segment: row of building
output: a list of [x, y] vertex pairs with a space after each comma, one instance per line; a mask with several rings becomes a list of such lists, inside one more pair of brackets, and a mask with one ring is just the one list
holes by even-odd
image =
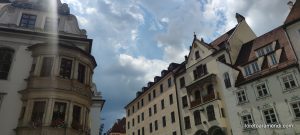
[[157, 76], [137, 93], [135, 98], [125, 107], [126, 111], [126, 135], [149, 135], [151, 134], [160, 135], [271, 135], [275, 134], [282, 135], [291, 135], [300, 134], [300, 69], [299, 65], [300, 51], [300, 1], [297, 0], [293, 6], [283, 25], [276, 28], [258, 37], [254, 33], [247, 23], [244, 17], [236, 13], [237, 25], [210, 43], [206, 43], [203, 39], [198, 39], [195, 35], [189, 53], [181, 64], [171, 63], [167, 69], [162, 71], [160, 76]]
[[75, 16], [71, 14], [68, 5], [57, 0], [0, 0], [0, 126], [0, 135], [92, 135], [98, 135], [100, 126], [100, 112], [103, 106], [104, 102], [100, 93], [93, 82], [93, 74], [97, 64], [91, 53], [93, 40], [88, 38], [85, 30], [79, 28], [77, 20]]

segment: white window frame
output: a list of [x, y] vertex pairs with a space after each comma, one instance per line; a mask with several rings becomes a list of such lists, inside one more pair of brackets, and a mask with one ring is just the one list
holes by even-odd
[[269, 55], [271, 62], [272, 65], [274, 65], [278, 64], [278, 59], [277, 61], [276, 55], [277, 54], [273, 53]]
[[[286, 92], [284, 91], [289, 91], [294, 89], [298, 87], [299, 87], [297, 79], [293, 73], [288, 73], [280, 76], [280, 81], [282, 85], [283, 91]], [[287, 88], [289, 89], [286, 88], [284, 83], [285, 83], [283, 80], [284, 77], [288, 77], [286, 76], [292, 76], [292, 78], [296, 86], [295, 87]], [[290, 81], [291, 82], [289, 79], [291, 78], [288, 78], [290, 87], [291, 85]]]
[[249, 76], [255, 73], [260, 71], [261, 70], [257, 62], [257, 61], [250, 63], [245, 66], [244, 65], [245, 76]]
[[294, 109], [292, 105], [293, 104], [297, 104], [299, 111], [300, 114], [300, 100], [297, 100], [299, 101], [295, 101], [288, 104], [291, 106], [289, 106], [292, 112], [294, 119], [299, 120], [300, 120], [300, 115], [298, 118], [296, 115], [294, 111]]
[[[245, 126], [244, 125], [245, 125], [245, 122], [243, 118], [244, 116], [248, 116], [249, 115], [250, 116], [250, 119], [247, 119], [247, 122], [249, 122], [249, 120], [251, 120], [252, 122], [251, 124], [254, 124], [255, 123], [253, 118], [253, 115], [251, 113], [247, 113], [240, 116], [242, 127], [245, 129]], [[248, 124], [249, 124], [249, 123]]]
[[[263, 117], [265, 123], [268, 124], [278, 124], [279, 122], [279, 121], [275, 108], [271, 107], [269, 108], [268, 108], [261, 110], [261, 113]], [[266, 111], [267, 110], [273, 110], [275, 118], [276, 118], [276, 122], [268, 123], [267, 122], [266, 117], [264, 113], [264, 111]], [[271, 115], [269, 114], [268, 114], [269, 116]]]
[[273, 41], [272, 43], [265, 46], [257, 50], [256, 51], [257, 57], [261, 57], [273, 51], [274, 51], [273, 45]]
[[[255, 86], [255, 90], [257, 99], [263, 98], [266, 97], [271, 96], [268, 86], [266, 82], [260, 82], [262, 83], [257, 83]], [[259, 93], [259, 89], [257, 87], [261, 85], [265, 85], [265, 90], [267, 91], [267, 95], [266, 93], [265, 95], [263, 91], [263, 95], [264, 96], [260, 96]], [[261, 89], [263, 90], [263, 88]]]
[[[247, 96], [245, 89], [241, 89], [237, 91], [236, 90], [236, 94], [237, 104], [243, 104], [249, 102]], [[240, 93], [241, 92], [245, 93], [242, 95], [245, 96], [245, 100], [241, 102], [239, 99], [238, 93]]]

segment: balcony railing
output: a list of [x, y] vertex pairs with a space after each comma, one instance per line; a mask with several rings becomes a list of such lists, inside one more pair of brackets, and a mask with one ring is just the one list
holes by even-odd
[[200, 99], [196, 99], [198, 100], [193, 101], [190, 103], [191, 107], [192, 108], [200, 104], [202, 104], [202, 100]]
[[201, 99], [198, 99], [190, 102], [190, 107], [192, 108], [201, 104], [204, 104], [210, 101], [218, 98], [219, 97], [217, 92], [217, 94], [211, 93], [211, 94], [204, 96], [201, 97]]
[[205, 102], [215, 99], [215, 97], [216, 97], [214, 93], [212, 93], [208, 95], [201, 97], [203, 98], [203, 102]]

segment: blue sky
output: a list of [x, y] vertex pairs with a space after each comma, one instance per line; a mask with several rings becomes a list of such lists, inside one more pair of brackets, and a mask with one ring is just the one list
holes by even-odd
[[89, 38], [93, 39], [93, 48], [92, 53], [95, 57], [98, 64], [94, 74], [94, 81], [101, 92], [106, 102], [103, 110], [101, 116], [105, 125], [105, 131], [111, 127], [115, 120], [125, 116], [124, 106], [128, 103], [135, 97], [135, 93], [145, 86], [148, 81], [152, 81], [155, 75], [159, 75], [161, 70], [167, 68], [169, 63], [174, 62], [180, 63], [184, 60], [184, 56], [188, 54], [188, 49], [193, 39], [193, 32], [196, 32], [198, 38], [203, 38], [205, 42], [210, 42], [215, 38], [233, 27], [237, 24], [235, 17], [235, 13], [237, 12], [243, 15], [250, 26], [258, 36], [282, 24], [289, 11], [287, 4], [288, 0], [222, 0], [121, 0], [62, 0], [63, 3], [67, 3], [71, 9], [71, 13], [76, 15], [81, 28], [86, 29]]

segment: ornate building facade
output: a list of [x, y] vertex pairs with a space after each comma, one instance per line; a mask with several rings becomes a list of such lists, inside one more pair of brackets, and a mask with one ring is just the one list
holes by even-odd
[[[97, 65], [95, 59], [91, 54], [92, 44], [92, 39], [87, 38], [86, 31], [79, 28], [76, 17], [70, 13], [68, 5], [59, 1], [17, 0], [13, 2], [6, 2], [0, 3], [0, 63], [0, 84], [1, 104], [0, 113], [1, 125], [0, 129], [3, 134], [7, 135], [20, 134], [18, 135], [63, 134], [83, 134], [87, 135], [96, 130], [91, 129], [92, 125], [91, 115], [101, 111], [104, 101], [101, 96], [97, 91], [92, 81], [93, 71]], [[99, 114], [95, 120], [100, 121]], [[92, 127], [98, 130], [99, 127]], [[50, 14], [52, 9], [54, 14]]]

